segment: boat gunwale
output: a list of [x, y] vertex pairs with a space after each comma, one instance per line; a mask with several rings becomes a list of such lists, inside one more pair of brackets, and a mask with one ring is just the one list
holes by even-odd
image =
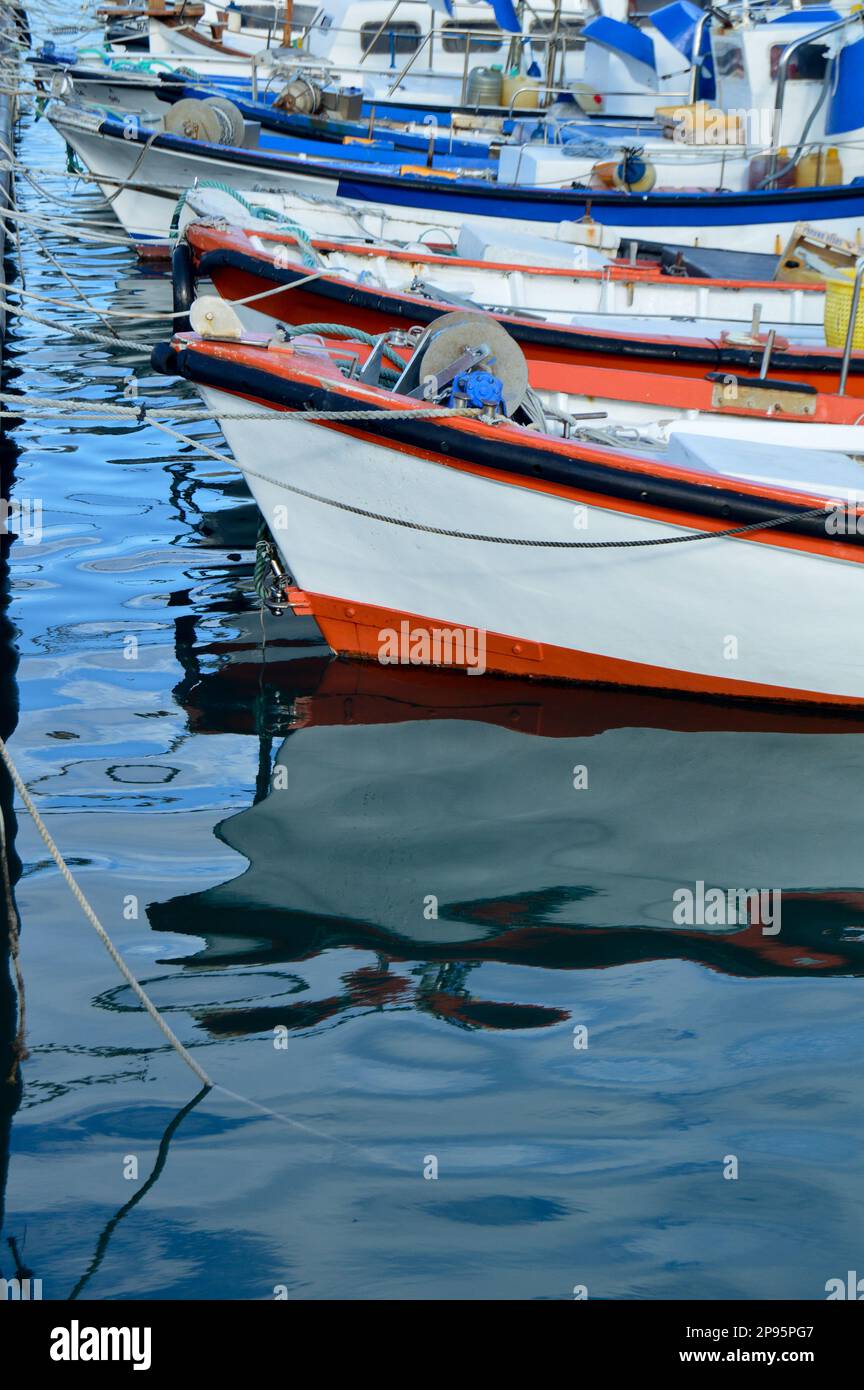
[[[275, 353], [264, 344], [205, 341], [192, 334], [181, 334], [153, 349], [152, 365], [157, 372], [176, 375], [278, 411], [297, 412], [362, 408], [380, 410], [382, 420], [377, 430], [369, 422], [317, 421], [323, 428], [344, 433], [498, 483], [539, 491], [563, 500], [626, 513], [651, 521], [710, 532], [770, 519], [787, 510], [790, 519], [780, 528], [739, 537], [742, 541], [807, 552], [835, 560], [864, 563], [864, 531], [841, 535], [830, 534], [819, 517], [801, 521], [800, 512], [821, 506], [826, 510], [845, 501], [780, 487], [774, 487], [663, 463], [637, 451], [529, 434], [507, 439], [507, 459], [502, 462], [502, 432], [514, 426], [487, 423], [475, 417], [405, 419], [402, 413], [414, 406], [422, 413], [424, 403], [345, 378], [332, 363], [329, 373], [321, 355], [316, 370], [304, 351], [305, 368], [298, 364], [299, 352], [283, 347]], [[344, 354], [344, 339], [330, 345]], [[864, 509], [849, 507], [858, 518]], [[386, 420], [395, 411], [403, 418]]]

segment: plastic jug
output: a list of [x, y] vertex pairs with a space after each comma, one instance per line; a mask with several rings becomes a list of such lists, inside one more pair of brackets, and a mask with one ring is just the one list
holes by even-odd
[[540, 83], [537, 79], [521, 73], [517, 67], [513, 67], [503, 78], [501, 90], [501, 105], [508, 108], [517, 109], [536, 109], [538, 104]]
[[839, 185], [843, 183], [843, 174], [842, 163], [836, 147], [830, 147], [805, 154], [794, 168], [794, 186], [799, 187], [808, 187], [830, 185]]

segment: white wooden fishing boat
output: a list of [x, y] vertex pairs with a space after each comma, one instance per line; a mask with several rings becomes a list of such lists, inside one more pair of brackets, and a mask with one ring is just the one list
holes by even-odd
[[[720, 365], [725, 349], [763, 352], [775, 330], [772, 360], [788, 349], [824, 347], [825, 283], [769, 279], [693, 278], [681, 273], [666, 274], [656, 261], [628, 257], [620, 259], [585, 244], [508, 232], [488, 233], [467, 222], [458, 229], [454, 253], [419, 242], [400, 247], [389, 241], [365, 242], [340, 230], [306, 239], [308, 219], [303, 201], [293, 203], [295, 224], [304, 234], [267, 223], [220, 190], [196, 189], [184, 203], [178, 228], [192, 248], [197, 276], [212, 278], [223, 298], [240, 301], [245, 295], [284, 284], [285, 292], [238, 310], [251, 331], [265, 331], [274, 317], [300, 323], [336, 317], [373, 333], [404, 323], [423, 323], [453, 307], [476, 308], [502, 316], [527, 353], [538, 356], [589, 339], [552, 330], [587, 329], [599, 336], [609, 335], [609, 352], [623, 351], [632, 339], [632, 358], [651, 364], [689, 342], [694, 372]], [[793, 355], [782, 366], [806, 371], [819, 365]], [[233, 203], [239, 218], [227, 227], [222, 219]], [[310, 267], [319, 273], [307, 284]]]
[[[383, 147], [312, 145], [300, 151], [272, 133], [256, 148], [223, 145], [130, 124], [93, 111], [52, 103], [48, 115], [89, 171], [111, 195], [118, 215], [136, 240], [166, 236], [166, 194], [184, 190], [198, 178], [215, 178], [235, 189], [312, 192], [409, 208], [432, 223], [442, 214], [475, 220], [524, 220], [540, 227], [590, 215], [627, 237], [681, 245], [736, 246], [743, 250], [778, 253], [800, 221], [816, 222], [850, 241], [864, 242], [864, 158], [860, 138], [864, 129], [857, 91], [864, 74], [862, 15], [857, 13], [821, 26], [810, 23], [763, 25], [745, 33], [711, 34], [723, 110], [722, 140], [715, 141], [702, 126], [711, 114], [699, 107], [693, 140], [647, 136], [638, 153], [614, 134], [605, 147], [613, 158], [599, 160], [596, 145], [586, 145], [582, 128], [557, 129], [558, 143], [504, 143], [486, 159], [432, 157], [421, 165]], [[736, 93], [772, 115], [774, 134], [767, 150], [741, 133], [728, 108]], [[737, 79], [735, 63], [757, 39], [765, 62], [749, 83]], [[818, 50], [817, 74], [814, 78], [802, 55]], [[795, 54], [805, 75], [796, 83], [789, 75]], [[721, 60], [729, 64], [720, 80]]]
[[[515, 360], [481, 315], [470, 326], [427, 332], [393, 391], [375, 384], [380, 357], [371, 350], [300, 339], [297, 345], [178, 338], [171, 349], [157, 350], [153, 365], [195, 381], [220, 424], [292, 576], [287, 598], [316, 619], [334, 652], [381, 661], [420, 661], [507, 673], [786, 701], [859, 704], [864, 700], [864, 661], [847, 635], [856, 620], [864, 543], [858, 455], [842, 447], [859, 436], [857, 425], [825, 442], [805, 447], [799, 421], [788, 445], [777, 432], [788, 427], [755, 417], [738, 423], [734, 450], [724, 439], [681, 430], [660, 441], [589, 434], [544, 392], [539, 415]], [[498, 377], [498, 399], [527, 412], [527, 424], [504, 421], [493, 411], [471, 419], [421, 419], [427, 401], [447, 400], [454, 383], [469, 401], [490, 400], [488, 382], [456, 377], [491, 359]], [[303, 419], [304, 411], [365, 409], [375, 413], [364, 421]]]

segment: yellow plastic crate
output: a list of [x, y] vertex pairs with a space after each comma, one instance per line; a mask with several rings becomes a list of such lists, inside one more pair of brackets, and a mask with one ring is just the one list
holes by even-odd
[[[854, 271], [842, 271], [837, 278], [829, 279], [826, 283], [824, 318], [824, 330], [826, 343], [829, 347], [844, 348], [851, 312], [854, 278]], [[864, 305], [859, 301], [856, 317], [853, 341], [854, 350], [864, 350]], [[864, 300], [864, 286], [862, 286], [862, 300]]]

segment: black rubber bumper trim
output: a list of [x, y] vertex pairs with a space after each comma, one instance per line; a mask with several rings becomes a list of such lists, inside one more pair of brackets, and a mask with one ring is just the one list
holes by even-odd
[[[718, 481], [716, 487], [657, 477], [648, 471], [635, 473], [602, 464], [574, 452], [566, 459], [551, 457], [548, 452], [525, 444], [509, 444], [505, 456], [497, 440], [458, 431], [441, 419], [390, 420], [382, 407], [380, 423], [371, 420], [356, 427], [390, 442], [460, 460], [520, 479], [541, 479], [613, 499], [703, 517], [732, 526], [768, 520], [788, 511], [790, 519], [782, 531], [844, 544], [864, 545], [864, 534], [830, 535], [819, 517], [804, 521], [795, 518], [808, 505], [754, 498]], [[170, 344], [160, 344], [152, 351], [151, 364], [158, 373], [181, 376], [195, 383], [260, 400], [268, 404], [295, 410], [351, 410], [353, 399], [343, 393], [286, 380], [254, 367], [220, 361], [191, 347], [175, 351]]]

